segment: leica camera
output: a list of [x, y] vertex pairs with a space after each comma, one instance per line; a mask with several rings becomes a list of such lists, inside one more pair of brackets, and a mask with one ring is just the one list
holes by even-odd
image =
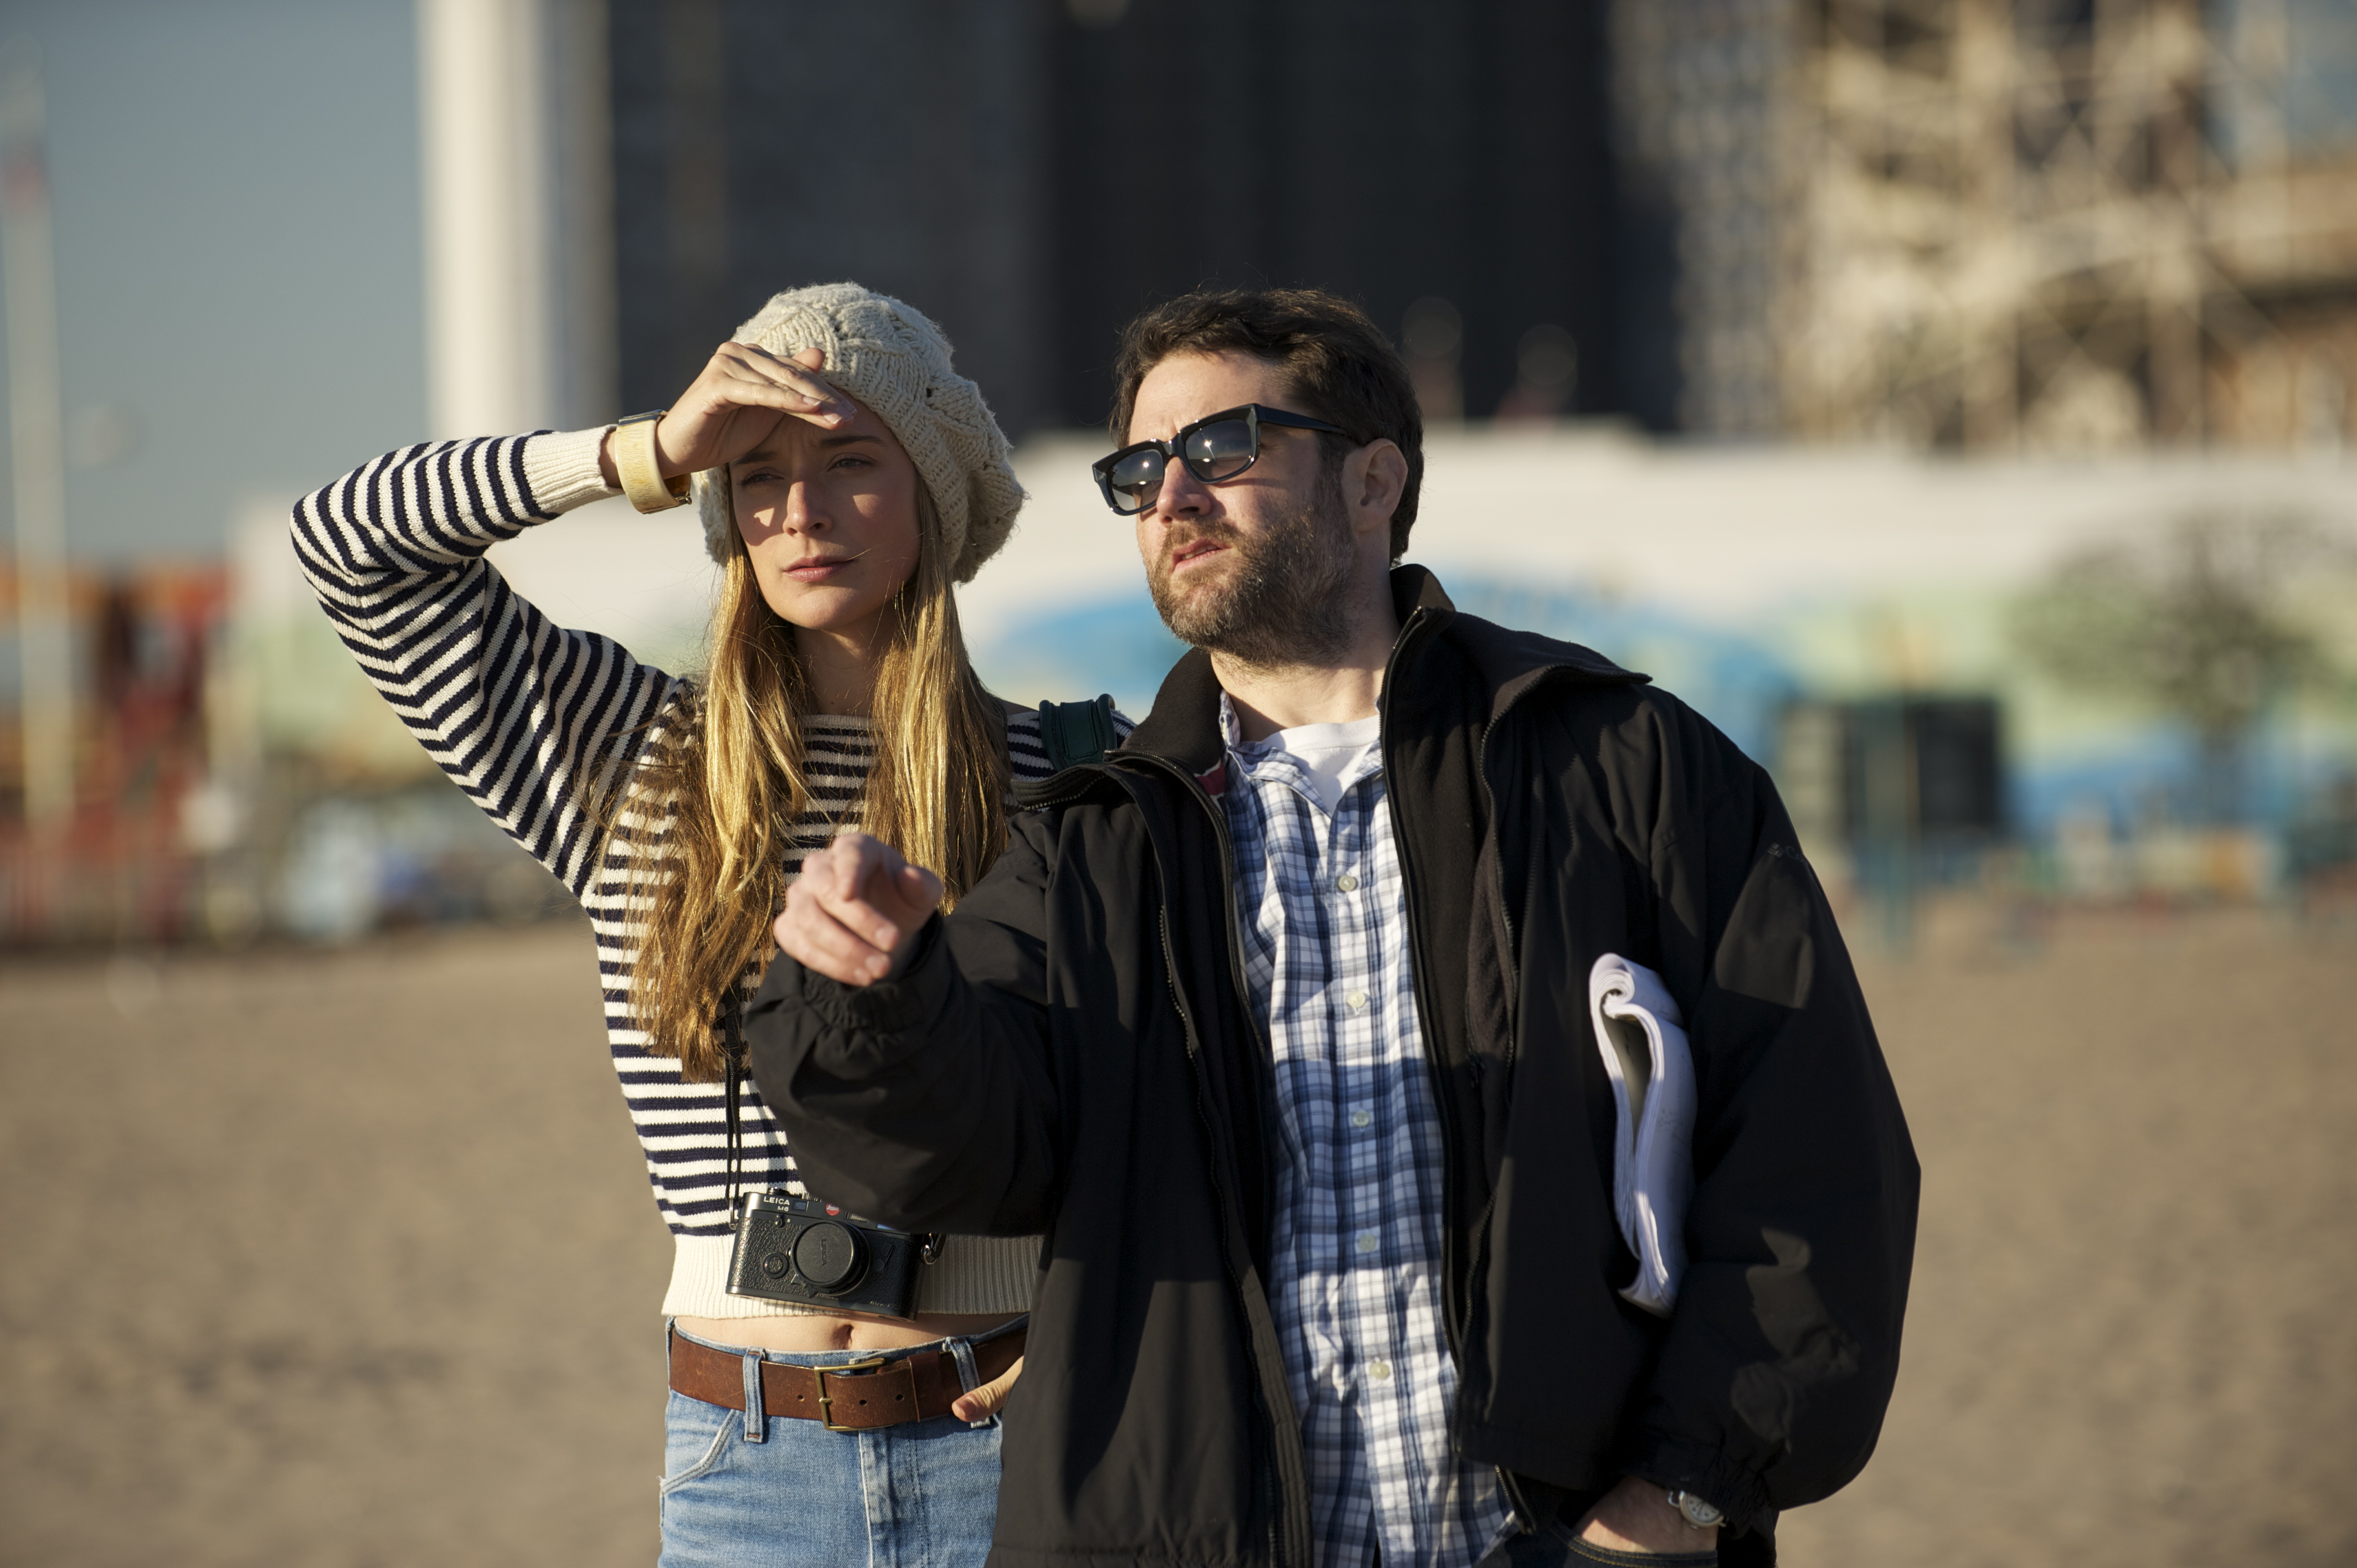
[[728, 1289], [733, 1294], [832, 1310], [905, 1318], [911, 1316], [919, 1273], [939, 1251], [939, 1239], [903, 1231], [854, 1216], [831, 1204], [775, 1190], [751, 1197], [737, 1221]]

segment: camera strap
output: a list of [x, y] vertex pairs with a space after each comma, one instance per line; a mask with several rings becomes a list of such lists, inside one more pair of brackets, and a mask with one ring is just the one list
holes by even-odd
[[726, 1060], [725, 1090], [727, 1150], [726, 1182], [726, 1212], [732, 1227], [739, 1219], [741, 1149], [741, 1093], [743, 1046], [740, 1028], [741, 1015], [732, 1007], [724, 1020], [723, 1051]]
[[[723, 1020], [723, 1049], [725, 1060], [725, 1097], [727, 1145], [726, 1210], [730, 1227], [734, 1230], [743, 1218], [740, 1208], [740, 1172], [742, 1157], [742, 1087], [746, 1050], [741, 1033], [741, 1014], [732, 1008]], [[923, 1262], [930, 1264], [938, 1261], [949, 1239], [944, 1233], [931, 1232], [919, 1236]]]

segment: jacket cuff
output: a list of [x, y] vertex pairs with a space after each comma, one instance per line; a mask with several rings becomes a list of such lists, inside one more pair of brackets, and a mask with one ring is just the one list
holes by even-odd
[[801, 968], [802, 1001], [828, 1026], [847, 1035], [891, 1036], [914, 1027], [940, 1004], [942, 981], [930, 962], [937, 945], [941, 917], [935, 913], [920, 929], [908, 961], [898, 978], [864, 986], [846, 985], [804, 967]]
[[584, 430], [532, 435], [525, 440], [522, 460], [525, 481], [538, 512], [550, 518], [594, 500], [608, 498], [620, 493], [604, 484], [600, 461], [602, 445], [610, 424]]
[[1702, 1447], [1652, 1430], [1641, 1432], [1625, 1471], [1669, 1489], [1688, 1491], [1720, 1509], [1728, 1530], [1738, 1531], [1750, 1528], [1770, 1507], [1764, 1479], [1717, 1449]]

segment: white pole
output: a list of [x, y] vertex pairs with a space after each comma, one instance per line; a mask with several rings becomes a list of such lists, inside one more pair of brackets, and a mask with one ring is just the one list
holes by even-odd
[[70, 822], [74, 804], [74, 725], [70, 607], [65, 553], [64, 464], [52, 228], [45, 156], [45, 108], [38, 59], [29, 43], [17, 43], [0, 79], [0, 295], [4, 295], [14, 479], [14, 535], [21, 648], [24, 800], [27, 826], [38, 836], [54, 836]]
[[429, 425], [435, 437], [509, 434], [548, 424], [556, 414], [550, 256], [554, 198], [549, 169], [548, 48], [541, 0], [417, 0], [424, 173]]

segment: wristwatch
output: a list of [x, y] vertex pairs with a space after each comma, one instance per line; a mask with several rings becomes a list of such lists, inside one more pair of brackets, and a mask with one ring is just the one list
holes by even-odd
[[688, 478], [683, 474], [666, 480], [661, 474], [654, 429], [668, 409], [660, 409], [618, 420], [613, 450], [616, 467], [622, 489], [636, 510], [649, 514], [669, 510], [683, 503], [688, 496]]
[[1721, 1525], [1725, 1518], [1722, 1510], [1693, 1493], [1674, 1489], [1666, 1493], [1666, 1501], [1679, 1511], [1688, 1526], [1697, 1530], [1706, 1530]]

